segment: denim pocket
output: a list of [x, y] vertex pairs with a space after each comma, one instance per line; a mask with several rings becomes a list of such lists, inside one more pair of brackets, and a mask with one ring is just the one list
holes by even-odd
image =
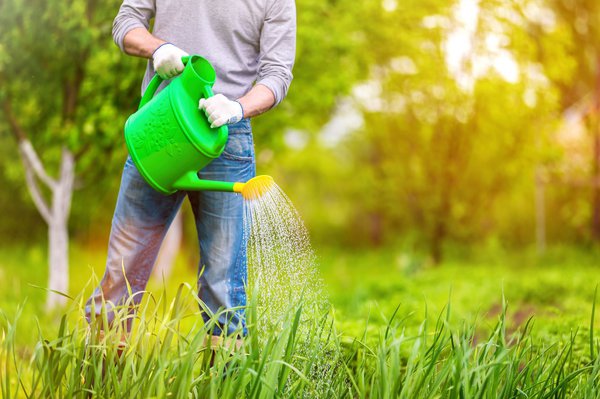
[[239, 161], [252, 162], [254, 153], [252, 133], [250, 132], [231, 131], [229, 135], [227, 143], [223, 152], [222, 156], [227, 159]]
[[124, 170], [130, 167], [135, 166], [132, 159], [130, 155], [128, 155], [124, 165]]

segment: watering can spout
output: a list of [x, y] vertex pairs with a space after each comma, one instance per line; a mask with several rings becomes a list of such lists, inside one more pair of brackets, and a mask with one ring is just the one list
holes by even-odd
[[211, 191], [234, 192], [242, 194], [245, 199], [257, 199], [263, 195], [274, 185], [274, 181], [272, 177], [267, 175], [256, 176], [245, 183], [241, 182], [229, 182], [200, 179], [196, 172], [190, 171], [177, 180], [173, 186], [176, 190], [203, 191]]
[[[195, 171], [189, 171], [173, 183], [173, 188], [178, 190], [199, 191], [212, 191], [233, 192], [237, 192], [241, 193], [242, 188], [244, 183], [229, 182], [221, 181], [200, 179]], [[242, 184], [242, 187], [238, 186]]]
[[254, 200], [262, 197], [272, 189], [275, 185], [274, 180], [271, 176], [265, 175], [260, 175], [251, 179], [245, 183], [234, 183], [238, 185], [236, 188], [242, 190], [238, 192], [240, 192], [245, 200]]

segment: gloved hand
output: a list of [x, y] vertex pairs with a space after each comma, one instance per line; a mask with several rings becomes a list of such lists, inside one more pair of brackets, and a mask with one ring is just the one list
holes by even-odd
[[174, 45], [170, 43], [164, 43], [155, 50], [152, 56], [154, 69], [159, 76], [163, 79], [169, 79], [181, 73], [185, 66], [180, 58], [190, 55]]
[[242, 105], [237, 101], [230, 100], [221, 94], [217, 94], [207, 99], [202, 98], [199, 102], [199, 109], [205, 111], [212, 128], [217, 128], [225, 124], [232, 124], [240, 121], [244, 116]]

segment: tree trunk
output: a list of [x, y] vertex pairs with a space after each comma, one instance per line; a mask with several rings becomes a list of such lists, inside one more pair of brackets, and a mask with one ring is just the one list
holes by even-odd
[[68, 271], [69, 267], [68, 260], [68, 230], [65, 222], [58, 222], [48, 226], [49, 248], [48, 262], [49, 266], [48, 289], [49, 289], [46, 302], [46, 310], [49, 311], [57, 307], [64, 306], [66, 299], [64, 296], [58, 293], [62, 293], [66, 294], [68, 290]]
[[596, 84], [594, 98], [594, 104], [590, 119], [592, 132], [594, 143], [594, 148], [592, 164], [593, 178], [594, 183], [592, 187], [593, 192], [592, 195], [592, 237], [600, 242], [600, 156], [600, 75], [600, 57], [597, 58], [597, 69]]
[[545, 184], [542, 167], [538, 165], [535, 174], [535, 204], [536, 226], [536, 245], [538, 254], [541, 255], [545, 253], [546, 249], [546, 221], [545, 198]]
[[597, 122], [593, 121], [592, 129], [593, 129], [594, 148], [593, 161], [592, 208], [592, 235], [595, 240], [600, 240], [600, 184], [596, 183], [600, 181], [600, 133]]
[[153, 274], [160, 279], [168, 280], [171, 274], [175, 259], [179, 251], [181, 244], [183, 232], [182, 210], [179, 210], [172, 223], [162, 244], [154, 269]]
[[58, 293], [67, 294], [69, 282], [69, 257], [68, 248], [69, 244], [68, 227], [68, 222], [70, 211], [74, 177], [74, 158], [70, 151], [63, 147], [62, 152], [60, 174], [59, 179], [52, 191], [51, 217], [48, 222], [49, 254], [49, 263], [48, 294], [46, 304], [46, 309], [50, 310], [59, 306], [63, 306], [66, 301], [66, 297]]
[[[57, 293], [67, 294], [69, 277], [68, 268], [68, 221], [70, 213], [75, 169], [75, 157], [66, 147], [62, 147], [60, 169], [58, 179], [52, 178], [47, 172], [38, 154], [30, 141], [26, 132], [18, 122], [13, 112], [10, 98], [5, 98], [1, 105], [19, 149], [20, 154], [25, 173], [25, 178], [28, 190], [38, 211], [48, 226], [48, 261], [49, 265], [48, 290], [46, 305], [46, 310], [50, 310], [65, 303], [66, 297]], [[40, 183], [47, 187], [50, 192], [50, 202], [45, 197], [43, 192], [40, 188]]]
[[443, 258], [443, 245], [445, 241], [446, 235], [446, 223], [444, 218], [442, 217], [436, 219], [434, 226], [433, 233], [431, 238], [430, 251], [434, 265], [439, 265]]

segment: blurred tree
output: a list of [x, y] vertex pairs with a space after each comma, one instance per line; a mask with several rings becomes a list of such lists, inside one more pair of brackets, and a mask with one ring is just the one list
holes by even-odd
[[[515, 13], [511, 6], [501, 2], [476, 2], [460, 1], [450, 11], [441, 4], [436, 13], [421, 18], [424, 28], [411, 30], [410, 39], [387, 63], [379, 61], [381, 89], [383, 102], [381, 109], [367, 114], [369, 146], [363, 146], [363, 157], [378, 159], [376, 176], [365, 179], [394, 183], [370, 187], [380, 191], [373, 206], [388, 216], [388, 223], [394, 230], [403, 226], [419, 231], [429, 244], [429, 251], [435, 262], [441, 261], [444, 243], [447, 239], [475, 242], [497, 231], [498, 220], [507, 217], [517, 224], [519, 219], [503, 211], [505, 204], [518, 201], [520, 180], [532, 181], [535, 164], [543, 155], [541, 149], [549, 149], [549, 137], [556, 127], [558, 105], [556, 91], [544, 75], [542, 67], [537, 63], [535, 41], [524, 30], [525, 23], [509, 18]], [[551, 42], [552, 38], [544, 38], [542, 44], [557, 55], [564, 54], [563, 44]], [[559, 72], [569, 75], [571, 71], [568, 63]]]
[[49, 252], [49, 291], [47, 307], [51, 308], [64, 302], [64, 298], [52, 292], [68, 292], [68, 223], [71, 207], [71, 201], [77, 175], [93, 179], [103, 173], [103, 159], [109, 158], [116, 145], [122, 141], [118, 139], [123, 113], [133, 109], [138, 94], [135, 82], [139, 79], [139, 71], [130, 66], [113, 46], [110, 35], [112, 20], [120, 2], [116, 0], [105, 2], [91, 0], [51, 1], [4, 0], [0, 5], [0, 80], [4, 83], [0, 87], [0, 100], [3, 124], [8, 127], [18, 145], [29, 191], [38, 211], [48, 226]]
[[[587, 186], [591, 187], [591, 220], [590, 224], [592, 235], [596, 240], [600, 241], [600, 92], [600, 3], [596, 0], [547, 0], [547, 3], [555, 13], [559, 28], [567, 32], [569, 36], [568, 56], [575, 61], [574, 73], [568, 76], [573, 78], [566, 80], [559, 75], [551, 75], [561, 92], [563, 110], [567, 110], [581, 104], [585, 104], [583, 112], [592, 145], [591, 160], [589, 170], [589, 182]], [[541, 21], [530, 18], [530, 32], [537, 40], [545, 35]], [[542, 48], [538, 56], [549, 69], [553, 68], [552, 64], [556, 61], [556, 55]], [[580, 176], [571, 176], [567, 179], [580, 179]]]
[[[502, 234], [511, 237], [518, 230], [520, 239], [532, 240], [534, 170], [537, 163], [555, 155], [550, 139], [559, 118], [558, 93], [536, 56], [536, 40], [556, 56], [552, 71], [567, 81], [573, 72], [573, 62], [566, 52], [563, 32], [559, 30], [540, 39], [529, 36], [524, 18], [515, 18], [517, 5], [499, 1], [480, 2], [390, 1], [365, 4], [355, 26], [360, 65], [371, 65], [362, 75], [362, 84], [352, 84], [359, 111], [364, 115], [364, 127], [355, 133], [346, 136], [333, 148], [324, 148], [310, 140], [304, 149], [290, 151], [299, 154], [286, 160], [287, 176], [292, 181], [304, 169], [309, 188], [294, 185], [292, 193], [318, 205], [301, 205], [314, 220], [310, 225], [326, 219], [347, 231], [346, 237], [353, 242], [383, 243], [396, 240], [399, 235], [414, 236], [427, 247], [434, 260], [440, 261], [446, 241], [480, 242], [493, 235]], [[521, 224], [528, 226], [530, 237], [523, 236]], [[311, 209], [330, 205], [329, 213]], [[320, 193], [317, 201], [306, 191]]]

